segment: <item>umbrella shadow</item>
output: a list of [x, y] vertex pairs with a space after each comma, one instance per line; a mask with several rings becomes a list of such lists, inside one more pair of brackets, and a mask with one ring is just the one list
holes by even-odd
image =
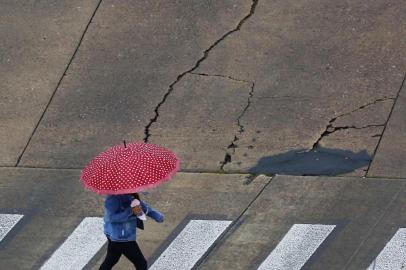
[[351, 172], [367, 165], [371, 162], [371, 157], [365, 149], [356, 153], [349, 150], [324, 148], [323, 147], [319, 147], [311, 150], [301, 149], [293, 150], [280, 154], [261, 158], [255, 166], [249, 169], [249, 173], [256, 175], [260, 174], [275, 175], [273, 174], [288, 175], [312, 176], [327, 175], [332, 176]]

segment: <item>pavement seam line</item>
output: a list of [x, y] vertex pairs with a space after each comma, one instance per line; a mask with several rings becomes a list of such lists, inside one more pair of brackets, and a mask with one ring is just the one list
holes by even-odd
[[347, 263], [344, 265], [343, 270], [347, 270], [349, 266], [349, 265], [355, 257], [359, 252], [361, 248], [368, 239], [369, 237], [380, 222], [385, 216], [387, 214], [388, 210], [396, 200], [404, 189], [406, 184], [402, 184], [402, 186], [396, 193], [388, 204], [386, 208], [384, 210], [382, 214], [371, 228], [365, 237], [361, 242], [357, 248], [354, 252], [352, 256], [348, 259]]
[[[213, 244], [195, 265], [192, 269], [193, 270], [198, 269], [198, 268], [202, 263], [206, 261], [206, 260], [217, 247], [220, 244], [228, 237], [230, 230], [231, 232], [242, 217], [248, 210], [255, 201], [261, 196], [265, 189], [269, 186], [273, 179], [273, 177], [268, 177], [270, 178], [266, 184], [264, 186], [253, 199], [241, 213], [228, 227], [223, 233]], [[256, 178], [261, 176], [260, 175], [256, 177]]]
[[[337, 131], [337, 130], [354, 128], [355, 129], [361, 129], [365, 128], [372, 127], [384, 126], [384, 124], [380, 125], [368, 125], [364, 127], [358, 128], [354, 126], [336, 127], [333, 126], [333, 124], [337, 119], [353, 113], [364, 109], [367, 107], [377, 104], [378, 102], [382, 102], [388, 100], [393, 100], [396, 98], [390, 97], [386, 97], [378, 99], [377, 99], [372, 102], [363, 105], [359, 107], [358, 108], [346, 113], [343, 113], [331, 119], [328, 123], [325, 129], [320, 136], [313, 145], [311, 150], [315, 150], [319, 145], [321, 140], [324, 138]], [[334, 130], [329, 130], [329, 129], [333, 129]]]
[[38, 128], [44, 117], [51, 103], [67, 72], [77, 53], [86, 33], [95, 15], [103, 0], [99, 0], [99, 1], [88, 22], [79, 40], [78, 44], [75, 49], [68, 63], [51, 96], [47, 104], [31, 134], [23, 150], [19, 156], [16, 163], [14, 167], [18, 167], [19, 164], [31, 141]]
[[[248, 177], [253, 177], [256, 176], [246, 171], [230, 170], [226, 172], [220, 172], [217, 170], [202, 170], [184, 169], [178, 173], [202, 174], [200, 173], [206, 174], [210, 174], [233, 175], [237, 174], [241, 175], [245, 175]], [[35, 170], [44, 170], [44, 171], [48, 170], [52, 171], [53, 170], [65, 170], [69, 171], [78, 170], [78, 171], [83, 169], [83, 167], [67, 167], [63, 168], [59, 167], [39, 167], [21, 166], [17, 167], [13, 166], [0, 166], [0, 170], [3, 169], [15, 169], [20, 170], [18, 169]], [[399, 180], [406, 180], [406, 178], [398, 177], [392, 177], [383, 179], [379, 176], [368, 176], [363, 179], [376, 179], [388, 181]], [[323, 176], [323, 177], [332, 178], [347, 178], [349, 177], [353, 179], [361, 179], [357, 176], [340, 175], [332, 176]], [[273, 177], [276, 175], [272, 175], [262, 174], [269, 177]], [[294, 175], [285, 175], [288, 176], [296, 176]], [[301, 176], [304, 177], [312, 177], [310, 176]]]
[[376, 146], [373, 153], [372, 158], [365, 173], [365, 177], [368, 175], [369, 171], [376, 154], [378, 150], [384, 134], [385, 132], [390, 119], [393, 113], [395, 106], [396, 105], [401, 92], [405, 84], [406, 76], [406, 72], [405, 74], [402, 81], [398, 91], [395, 99], [394, 100], [391, 110], [385, 123], [384, 126], [383, 130]]
[[174, 89], [174, 86], [179, 82], [180, 82], [185, 75], [191, 73], [199, 67], [202, 62], [208, 58], [210, 51], [216, 47], [220, 43], [233, 33], [239, 31], [244, 23], [252, 16], [254, 15], [259, 0], [252, 0], [250, 11], [237, 25], [233, 30], [229, 31], [222, 36], [217, 40], [207, 49], [203, 52], [203, 56], [198, 60], [192, 68], [184, 72], [177, 76], [176, 80], [170, 84], [168, 89], [162, 99], [157, 105], [154, 110], [155, 115], [145, 127], [144, 132], [145, 137], [143, 139], [146, 144], [150, 136], [151, 136], [150, 131], [151, 126], [158, 120], [159, 116], [159, 109], [165, 102], [168, 97]]

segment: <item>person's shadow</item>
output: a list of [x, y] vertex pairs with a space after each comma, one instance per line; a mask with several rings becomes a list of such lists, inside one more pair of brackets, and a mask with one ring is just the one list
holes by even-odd
[[261, 174], [272, 175], [276, 174], [285, 175], [298, 175], [302, 176], [311, 175], [337, 175], [351, 172], [367, 165], [371, 162], [371, 157], [365, 149], [357, 153], [348, 150], [336, 149], [332, 149], [319, 147], [311, 150], [299, 149], [280, 154], [261, 158], [255, 166], [249, 169], [249, 173], [256, 175]]

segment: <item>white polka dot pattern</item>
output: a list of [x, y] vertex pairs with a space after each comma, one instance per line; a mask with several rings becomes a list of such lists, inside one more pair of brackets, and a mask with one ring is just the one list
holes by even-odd
[[179, 169], [180, 161], [173, 152], [160, 146], [148, 143], [129, 143], [125, 146], [121, 145], [114, 146], [103, 152], [93, 159], [83, 170], [81, 176], [82, 184], [87, 188], [100, 194], [123, 194], [137, 192], [154, 187], [161, 183], [169, 180]]

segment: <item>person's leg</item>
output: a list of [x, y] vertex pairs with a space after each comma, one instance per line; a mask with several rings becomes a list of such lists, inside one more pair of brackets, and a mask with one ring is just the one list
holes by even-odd
[[122, 250], [120, 246], [121, 243], [111, 241], [109, 238], [108, 241], [107, 254], [104, 260], [99, 269], [100, 270], [111, 270], [113, 266], [117, 263], [122, 253]]
[[126, 242], [126, 246], [123, 250], [123, 254], [133, 263], [137, 270], [147, 270], [147, 262], [142, 253], [136, 241], [132, 241], [130, 242]]

